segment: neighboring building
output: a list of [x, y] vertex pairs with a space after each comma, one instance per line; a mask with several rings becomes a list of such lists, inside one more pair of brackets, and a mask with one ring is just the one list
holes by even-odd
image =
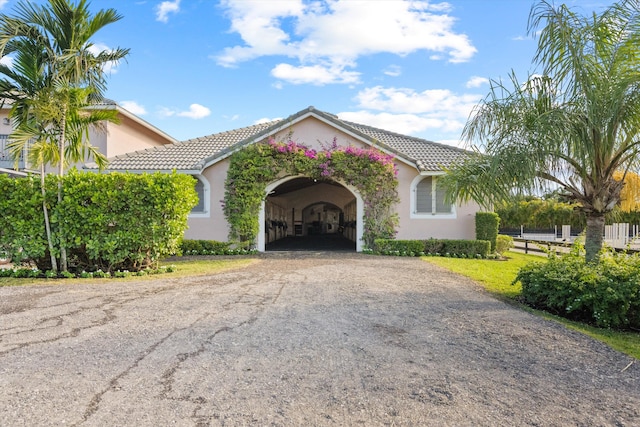
[[[480, 208], [475, 204], [449, 205], [444, 202], [443, 193], [437, 181], [447, 166], [468, 153], [461, 149], [342, 120], [334, 115], [309, 107], [285, 119], [251, 126], [116, 156], [110, 159], [109, 171], [149, 172], [156, 171], [170, 172], [174, 170], [192, 175], [198, 179], [197, 190], [201, 201], [190, 216], [186, 238], [226, 241], [229, 230], [221, 205], [225, 195], [224, 185], [231, 155], [246, 146], [273, 138], [277, 141], [293, 140], [319, 150], [331, 144], [334, 138], [340, 146], [373, 147], [395, 155], [398, 172], [398, 190], [400, 201], [396, 208], [399, 218], [398, 239], [423, 239], [432, 238], [475, 239], [475, 214]], [[259, 222], [261, 228], [257, 244], [258, 250], [265, 251], [266, 244], [278, 238], [313, 233], [340, 233], [355, 242], [356, 250], [361, 250], [363, 204], [357, 190], [337, 182], [316, 182], [303, 176], [287, 176], [267, 185]]]
[[[179, 142], [178, 141], [118, 105], [112, 101], [106, 100], [103, 104], [97, 105], [93, 108], [108, 109], [115, 109], [118, 113], [119, 123], [105, 123], [104, 129], [99, 130], [95, 129], [90, 130], [90, 143], [107, 157], [112, 157], [130, 152]], [[10, 105], [6, 104], [0, 110], [0, 172], [16, 176], [24, 176], [29, 172], [39, 173], [38, 168], [29, 165], [24, 152], [18, 160], [17, 167], [14, 161], [10, 156], [7, 146], [9, 136], [13, 129], [9, 116]], [[79, 168], [82, 164], [75, 165]]]

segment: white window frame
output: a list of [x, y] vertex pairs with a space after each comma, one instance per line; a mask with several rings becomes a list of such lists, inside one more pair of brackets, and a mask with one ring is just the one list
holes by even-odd
[[190, 176], [192, 176], [200, 181], [203, 185], [203, 196], [204, 200], [203, 207], [203, 211], [195, 212], [190, 212], [188, 218], [210, 218], [210, 186], [209, 181], [202, 175], [198, 174], [194, 174]]
[[445, 172], [441, 172], [437, 173], [422, 173], [414, 178], [410, 187], [410, 218], [415, 219], [457, 219], [456, 205], [451, 203], [451, 212], [447, 213], [427, 212], [417, 212], [417, 186], [422, 180], [428, 177], [432, 177], [432, 206], [434, 210], [437, 205], [436, 200], [437, 195], [436, 192], [436, 183], [439, 176], [443, 176]]

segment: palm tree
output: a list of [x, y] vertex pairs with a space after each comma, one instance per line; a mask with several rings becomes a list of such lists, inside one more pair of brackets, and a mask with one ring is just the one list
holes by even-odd
[[475, 142], [476, 154], [451, 169], [447, 180], [451, 198], [476, 201], [485, 207], [490, 207], [492, 203], [509, 199], [514, 194], [560, 190], [567, 199], [578, 203], [586, 218], [586, 260], [596, 260], [602, 245], [605, 217], [619, 202], [623, 181], [614, 179], [614, 173], [621, 170], [623, 174], [638, 166], [640, 122], [640, 70], [638, 66], [640, 51], [640, 10], [638, 0], [624, 0], [611, 6], [601, 13], [584, 18], [564, 5], [557, 7], [546, 1], [540, 1], [531, 8], [528, 30], [533, 35], [541, 27], [534, 63], [540, 67], [541, 75], [531, 75], [523, 85], [512, 72], [509, 84], [493, 80], [490, 94], [476, 108], [463, 130], [463, 138]]
[[[91, 38], [102, 28], [121, 19], [120, 15], [113, 9], [100, 10], [95, 15], [91, 15], [88, 2], [84, 0], [74, 4], [67, 0], [51, 0], [45, 5], [37, 5], [23, 0], [16, 5], [14, 16], [0, 15], [0, 56], [16, 53], [19, 57], [23, 49], [33, 50], [41, 58], [39, 63], [43, 85], [37, 85], [36, 92], [19, 93], [12, 92], [15, 88], [8, 84], [0, 89], [7, 98], [19, 101], [14, 111], [23, 123], [29, 122], [31, 115], [30, 109], [39, 102], [38, 108], [47, 108], [47, 125], [39, 125], [39, 129], [54, 130], [57, 136], [58, 159], [50, 158], [51, 164], [58, 166], [58, 176], [63, 176], [67, 162], [81, 160], [80, 155], [93, 154], [97, 162], [102, 160], [96, 151], [86, 144], [87, 129], [100, 114], [96, 111], [87, 116], [85, 106], [101, 102], [106, 85], [104, 68], [107, 64], [120, 61], [128, 54], [129, 50], [120, 48], [93, 54]], [[61, 270], [67, 271], [67, 260], [64, 236], [60, 236]], [[62, 201], [62, 180], [58, 180], [58, 201]], [[69, 129], [74, 129], [71, 135], [66, 134]], [[5, 73], [10, 78], [15, 77]]]

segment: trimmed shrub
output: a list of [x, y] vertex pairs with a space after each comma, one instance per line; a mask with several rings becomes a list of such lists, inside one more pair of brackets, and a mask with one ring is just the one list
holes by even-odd
[[223, 242], [211, 240], [183, 240], [180, 245], [180, 249], [179, 254], [184, 256], [197, 255], [240, 255], [257, 253], [256, 249], [250, 249], [250, 242]]
[[496, 213], [492, 212], [477, 212], [475, 217], [476, 235], [476, 239], [489, 241], [491, 245], [490, 251], [495, 253], [496, 247], [496, 241], [498, 234], [500, 219]]
[[[118, 270], [138, 271], [156, 263], [160, 257], [175, 253], [186, 228], [188, 214], [197, 202], [194, 177], [181, 174], [130, 174], [120, 173], [100, 174], [71, 171], [63, 179], [63, 198], [61, 203], [57, 202], [57, 176], [46, 176], [47, 201], [49, 208], [55, 250], [59, 251], [60, 239], [64, 236], [65, 246], [69, 255], [69, 267], [75, 272], [100, 270], [111, 273]], [[0, 246], [10, 253], [14, 262], [33, 259], [41, 270], [50, 270], [49, 259], [43, 216], [41, 191], [39, 178], [9, 179], [0, 175], [0, 190], [3, 195], [0, 205]]]
[[415, 257], [419, 254], [424, 254], [424, 242], [420, 240], [405, 240], [383, 239], [376, 239], [375, 244], [377, 252], [384, 254], [413, 254]]
[[424, 249], [425, 253], [430, 254], [441, 254], [445, 252], [444, 249], [444, 242], [443, 240], [435, 239], [432, 238], [425, 241], [424, 242]]
[[208, 240], [183, 240], [180, 245], [181, 253], [184, 255], [205, 255], [222, 254], [230, 248], [231, 243]]
[[514, 247], [514, 242], [512, 237], [507, 235], [503, 235], [499, 234], [496, 239], [496, 247], [495, 252], [502, 256], [506, 252], [510, 249]]
[[400, 255], [419, 256], [427, 254], [435, 255], [433, 254], [473, 258], [480, 257], [488, 257], [490, 245], [489, 241], [471, 240], [456, 240], [438, 239], [414, 240], [376, 239], [375, 244], [376, 248], [374, 253], [389, 255]]
[[558, 256], [552, 255], [546, 263], [532, 263], [522, 268], [517, 275], [513, 283], [520, 281], [522, 285], [522, 296], [523, 302], [535, 308], [546, 310], [557, 315], [607, 328], [640, 328], [640, 258], [639, 254], [629, 255], [623, 253], [603, 252], [598, 262], [586, 263], [580, 246], [576, 245], [569, 254]]
[[478, 255], [482, 257], [488, 256], [490, 252], [490, 242], [483, 240], [442, 240], [444, 245], [442, 251], [446, 254], [462, 256], [461, 255], [472, 258]]
[[[10, 178], [6, 175], [0, 174], [0, 225], [0, 249], [13, 260], [13, 264], [19, 264], [23, 261], [45, 257], [47, 253], [47, 244], [42, 207], [42, 197], [39, 177]], [[55, 199], [50, 197], [49, 202], [53, 204]], [[52, 190], [55, 190], [55, 183], [53, 183]], [[56, 197], [54, 192], [51, 197]]]

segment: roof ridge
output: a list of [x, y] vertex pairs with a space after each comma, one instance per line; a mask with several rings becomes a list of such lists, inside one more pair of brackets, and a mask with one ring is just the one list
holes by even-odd
[[240, 131], [247, 130], [256, 127], [266, 126], [269, 127], [275, 124], [283, 121], [283, 119], [279, 119], [273, 120], [267, 122], [255, 123], [251, 125], [210, 134], [181, 141], [179, 142], [186, 143], [192, 141], [201, 140], [205, 140], [215, 136], [238, 133]]
[[179, 143], [169, 143], [171, 144], [166, 144], [158, 146], [149, 147], [147, 148], [129, 152], [124, 153], [117, 155], [114, 156], [106, 160], [119, 159], [128, 158], [133, 156], [134, 155], [140, 154], [146, 152], [157, 151], [165, 149], [167, 149], [167, 146], [173, 145], [177, 145]]
[[433, 141], [421, 138], [392, 131], [368, 125], [350, 121], [346, 120], [338, 119], [350, 126], [354, 125], [359, 126], [387, 134], [393, 136], [425, 143], [431, 144], [458, 151], [467, 153], [470, 151], [465, 149], [451, 145], [443, 143]]

